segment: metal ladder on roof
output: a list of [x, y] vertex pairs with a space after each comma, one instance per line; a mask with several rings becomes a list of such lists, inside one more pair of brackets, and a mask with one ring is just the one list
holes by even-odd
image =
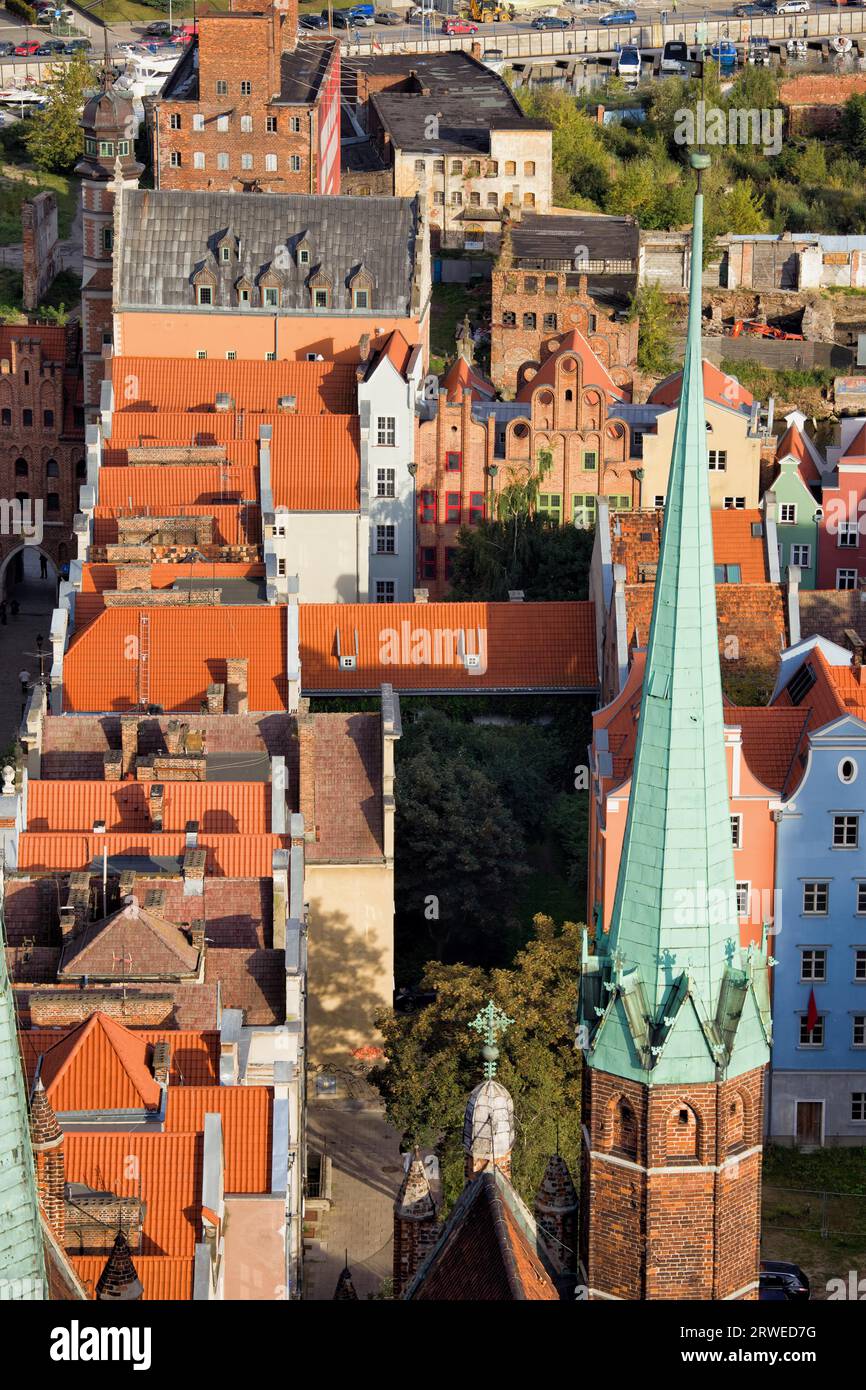
[[150, 703], [149, 664], [149, 615], [142, 610], [139, 614], [138, 652], [138, 704], [145, 710]]

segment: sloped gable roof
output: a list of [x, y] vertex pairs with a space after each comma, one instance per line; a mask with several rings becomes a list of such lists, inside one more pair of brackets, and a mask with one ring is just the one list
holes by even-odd
[[161, 1090], [146, 1062], [147, 1045], [145, 1041], [104, 1014], [97, 1012], [44, 1052], [40, 1076], [54, 1112], [109, 1110], [156, 1110], [160, 1106]]
[[123, 908], [105, 919], [88, 924], [84, 931], [67, 943], [58, 974], [63, 977], [150, 979], [179, 980], [195, 974], [199, 966], [199, 950], [192, 946], [180, 928], [143, 908]]
[[776, 450], [776, 459], [780, 463], [789, 456], [797, 459], [798, 471], [806, 484], [822, 481], [823, 475], [816, 462], [808, 442], [796, 425], [792, 424], [778, 443]]

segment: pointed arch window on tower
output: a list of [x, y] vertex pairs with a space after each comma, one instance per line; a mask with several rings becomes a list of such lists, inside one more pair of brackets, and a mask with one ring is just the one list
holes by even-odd
[[668, 1114], [665, 1131], [665, 1147], [666, 1157], [681, 1162], [697, 1162], [699, 1155], [699, 1121], [696, 1113], [686, 1102], [679, 1102]]
[[633, 1108], [624, 1097], [619, 1097], [612, 1104], [610, 1139], [611, 1150], [626, 1158], [637, 1160], [638, 1136], [637, 1118]]

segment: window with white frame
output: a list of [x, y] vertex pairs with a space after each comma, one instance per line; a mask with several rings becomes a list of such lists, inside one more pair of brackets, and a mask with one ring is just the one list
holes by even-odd
[[738, 915], [742, 917], [748, 915], [750, 902], [750, 882], [746, 881], [737, 881], [735, 886], [736, 892], [736, 902]]
[[196, 355], [197, 360], [207, 360], [207, 350], [197, 350]]
[[240, 128], [242, 133], [252, 133], [253, 127], [253, 119], [251, 115], [242, 115], [240, 119]]
[[797, 507], [795, 503], [784, 503], [780, 505], [780, 522], [784, 524], [796, 524], [797, 511]]
[[217, 155], [217, 168], [221, 170], [229, 170], [229, 154], [226, 152], [219, 152]]
[[376, 603], [394, 604], [395, 600], [396, 585], [394, 580], [376, 580]]
[[811, 546], [808, 544], [791, 544], [791, 564], [806, 568], [810, 567], [811, 563]]
[[270, 153], [265, 155], [265, 170], [268, 172], [275, 172], [277, 169], [277, 154]]
[[197, 151], [193, 153], [193, 168], [200, 170], [205, 168], [205, 152]]
[[253, 157], [251, 153], [242, 153], [240, 157], [241, 167], [244, 170], [251, 170], [253, 167]]
[[730, 816], [732, 844], [733, 848], [738, 849], [742, 847], [742, 814], [733, 814]]
[[829, 883], [825, 881], [812, 881], [803, 883], [803, 915], [826, 915], [828, 911]]
[[229, 117], [224, 115], [217, 117], [216, 126], [218, 132], [225, 133], [229, 131]]
[[182, 159], [180, 151], [170, 151], [170, 166], [175, 168], [182, 167]]
[[377, 417], [377, 445], [381, 447], [392, 447], [396, 445], [396, 418], [388, 416], [386, 417]]
[[279, 291], [277, 287], [264, 287], [262, 292], [263, 296], [263, 305], [266, 307], [278, 307], [279, 303]]
[[822, 948], [802, 948], [800, 952], [801, 964], [800, 976], [801, 982], [823, 982], [826, 978], [826, 950]]
[[799, 1018], [799, 1047], [824, 1047], [824, 1016], [820, 1015], [815, 1019], [813, 1027], [809, 1028], [808, 1016], [804, 1014]]
[[299, 133], [301, 129], [301, 121], [300, 117], [292, 116], [289, 121], [290, 130], [294, 133]]
[[861, 1122], [866, 1121], [866, 1091], [851, 1092], [851, 1120], [855, 1122]]
[[858, 544], [859, 533], [858, 526], [858, 521], [852, 521], [840, 522], [837, 537], [837, 546], [840, 548], [856, 548]]
[[745, 497], [730, 496], [724, 498], [724, 509], [745, 509]]
[[265, 125], [266, 133], [277, 133], [278, 126], [277, 121], [277, 117], [272, 115], [266, 116]]
[[866, 1014], [856, 1014], [852, 1016], [852, 1046], [856, 1048], [861, 1048], [866, 1047]]
[[857, 848], [859, 837], [859, 816], [855, 814], [835, 814], [833, 818], [833, 833], [832, 844], [834, 848]]
[[857, 982], [866, 982], [866, 948], [856, 948], [854, 954], [854, 980]]
[[237, 355], [235, 350], [226, 350], [226, 359], [232, 361], [236, 360]]
[[392, 524], [376, 525], [376, 554], [396, 554], [396, 526]]
[[192, 117], [192, 130], [198, 132], [203, 131], [205, 127], [205, 119], [203, 114], [195, 113]]
[[291, 155], [289, 161], [291, 172], [301, 172], [301, 157], [297, 155]]
[[377, 489], [376, 493], [377, 497], [393, 498], [396, 494], [396, 470], [393, 468], [377, 468]]
[[836, 590], [854, 590], [857, 586], [857, 570], [850, 568], [845, 568], [836, 570]]
[[710, 471], [726, 471], [727, 451], [725, 450], [709, 449], [708, 453], [709, 467]]
[[664, 495], [654, 495], [654, 507], [657, 509], [662, 509], [665, 503], [665, 499]]
[[856, 886], [857, 892], [857, 906], [856, 910], [859, 915], [866, 915], [866, 881], [859, 881]]

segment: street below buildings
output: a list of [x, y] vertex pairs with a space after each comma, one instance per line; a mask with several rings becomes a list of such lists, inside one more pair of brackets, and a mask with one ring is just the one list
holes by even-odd
[[[8, 563], [5, 572], [6, 623], [2, 623], [2, 608], [0, 608], [0, 754], [5, 755], [17, 735], [25, 703], [22, 691], [21, 673], [27, 671], [31, 683], [40, 677], [40, 664], [36, 638], [42, 636], [46, 672], [50, 666], [49, 630], [57, 591], [56, 573], [52, 562], [47, 563], [47, 577], [41, 578], [41, 553], [37, 548], [26, 546]], [[16, 579], [16, 558], [21, 557], [21, 579]], [[12, 615], [13, 601], [19, 605], [18, 614]]]

